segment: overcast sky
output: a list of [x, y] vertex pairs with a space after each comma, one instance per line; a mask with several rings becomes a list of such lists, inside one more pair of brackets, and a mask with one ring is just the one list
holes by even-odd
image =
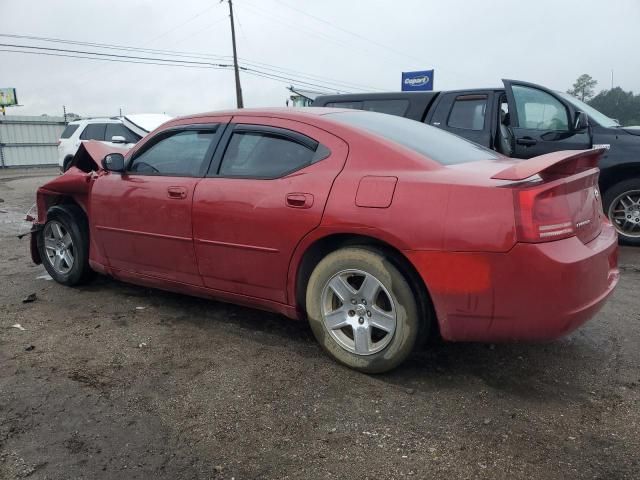
[[[376, 0], [234, 0], [238, 48], [241, 59], [295, 72], [280, 75], [298, 77], [303, 74], [321, 78], [305, 80], [324, 85], [330, 80], [354, 85], [343, 90], [356, 92], [360, 89], [399, 90], [401, 71], [435, 68], [435, 90], [501, 85], [500, 78], [514, 78], [539, 83], [558, 90], [566, 90], [581, 73], [588, 73], [598, 81], [597, 89], [610, 88], [612, 68], [615, 85], [640, 93], [640, 0], [540, 0], [521, 2], [502, 0], [406, 0], [402, 1]], [[175, 115], [235, 107], [233, 71], [116, 63], [0, 52], [0, 87], [16, 87], [21, 107], [8, 109], [8, 114], [62, 114], [62, 104], [70, 111], [85, 115], [116, 115], [121, 106], [124, 113], [163, 112]], [[3, 20], [0, 33], [28, 35], [225, 56], [231, 55], [228, 4], [213, 0], [64, 0], [0, 0]], [[288, 94], [282, 82], [240, 74], [246, 106], [284, 106]], [[82, 47], [0, 37], [0, 43], [88, 50]], [[147, 53], [127, 52], [137, 56], [160, 56]]]

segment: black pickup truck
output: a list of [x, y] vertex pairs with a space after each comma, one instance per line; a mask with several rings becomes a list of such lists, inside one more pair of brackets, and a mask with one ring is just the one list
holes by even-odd
[[553, 91], [541, 86], [521, 81], [503, 80], [504, 88], [488, 88], [435, 92], [403, 92], [355, 94], [322, 96], [315, 99], [313, 106], [335, 107], [368, 110], [402, 116], [446, 130], [511, 157], [525, 159], [559, 150], [602, 148], [608, 149], [600, 162], [601, 175], [599, 183], [603, 198], [604, 209], [624, 242], [640, 246], [640, 127], [624, 127], [614, 120], [568, 94]]

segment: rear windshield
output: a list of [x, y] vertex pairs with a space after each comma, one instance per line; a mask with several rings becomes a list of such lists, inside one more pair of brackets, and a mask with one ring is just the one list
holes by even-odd
[[69, 124], [67, 126], [62, 133], [60, 138], [65, 139], [70, 138], [77, 129], [78, 129], [79, 125], [77, 124]]
[[493, 151], [443, 130], [412, 120], [401, 117], [371, 112], [339, 112], [327, 114], [333, 119], [351, 126], [366, 130], [412, 150], [444, 165], [450, 165], [499, 158]]

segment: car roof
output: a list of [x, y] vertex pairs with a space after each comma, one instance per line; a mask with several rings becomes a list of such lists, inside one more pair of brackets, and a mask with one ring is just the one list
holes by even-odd
[[204, 119], [209, 117], [226, 116], [248, 116], [285, 118], [294, 119], [311, 118], [328, 114], [334, 112], [344, 111], [349, 109], [318, 107], [277, 107], [275, 108], [251, 108], [217, 111], [207, 112], [179, 117], [175, 117], [174, 121], [185, 120], [193, 120]]
[[116, 118], [104, 117], [97, 117], [93, 118], [79, 119], [71, 121], [70, 120], [69, 124], [93, 123], [122, 123], [121, 119]]

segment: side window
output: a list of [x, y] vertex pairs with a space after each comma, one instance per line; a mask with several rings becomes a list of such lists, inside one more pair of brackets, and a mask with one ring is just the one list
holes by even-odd
[[455, 99], [446, 124], [450, 127], [478, 131], [484, 130], [485, 117], [487, 105], [487, 95], [467, 95], [465, 96], [459, 96]]
[[106, 124], [102, 123], [91, 123], [93, 124], [88, 124], [82, 133], [80, 137], [81, 140], [95, 140], [104, 141], [105, 137], [105, 132]]
[[78, 128], [80, 126], [77, 124], [69, 124], [64, 130], [61, 135], [60, 138], [62, 139], [66, 139], [71, 137]]
[[512, 89], [515, 100], [519, 127], [523, 128], [539, 130], [556, 130], [565, 131], [569, 130], [569, 122], [567, 110], [561, 102], [551, 95], [538, 89], [518, 85], [514, 85]]
[[316, 149], [320, 150], [318, 145], [313, 149], [285, 136], [266, 132], [239, 131], [232, 134], [222, 160], [219, 174], [222, 176], [235, 177], [266, 178], [277, 178], [311, 164], [316, 157]]
[[135, 173], [153, 175], [176, 176], [199, 176], [201, 167], [216, 134], [215, 130], [183, 130], [171, 134], [155, 143], [134, 157], [128, 170]]
[[106, 130], [105, 139], [110, 142], [113, 136], [120, 136], [124, 137], [127, 143], [137, 143], [141, 137], [136, 134], [128, 129], [123, 125], [119, 123], [110, 123], [106, 125]]
[[404, 116], [409, 106], [409, 100], [405, 99], [392, 99], [388, 100], [364, 100], [362, 109], [369, 111], [372, 111], [394, 115], [400, 116]]

